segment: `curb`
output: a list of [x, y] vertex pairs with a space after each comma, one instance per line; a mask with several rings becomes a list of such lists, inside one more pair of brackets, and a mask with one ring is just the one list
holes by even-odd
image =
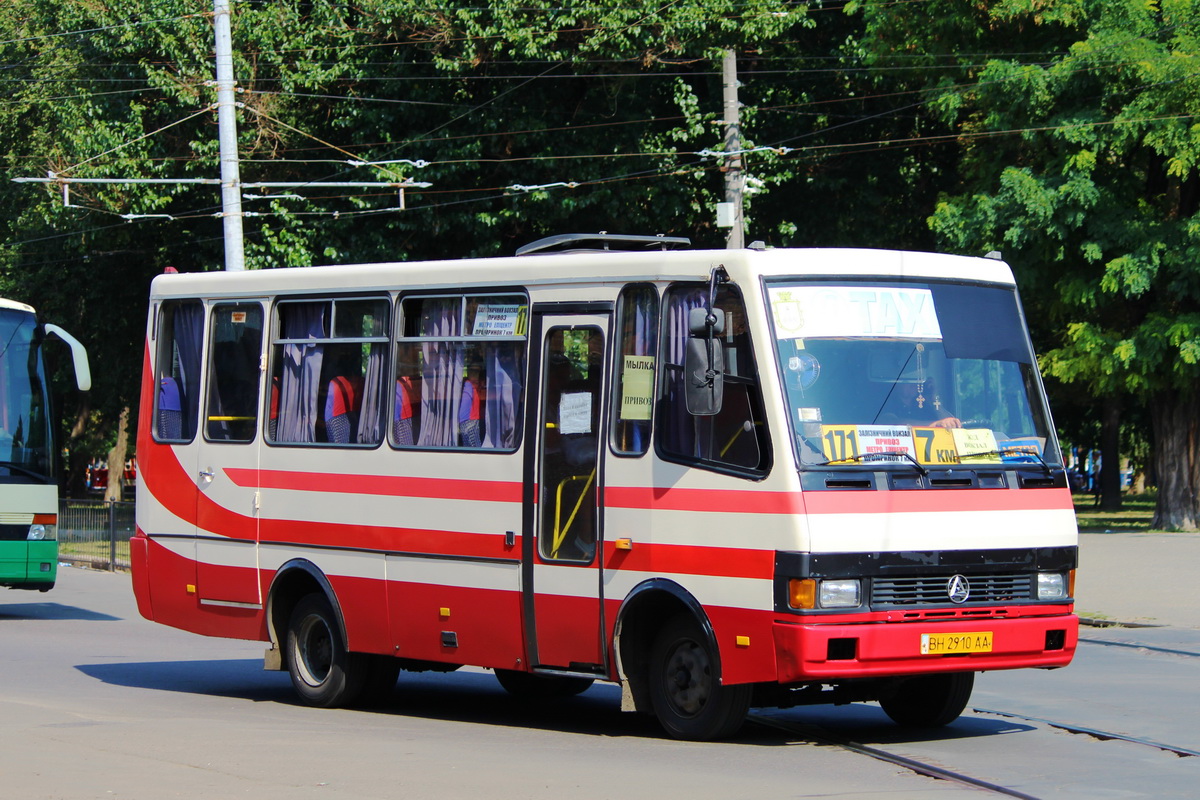
[[1166, 625], [1161, 623], [1155, 623], [1124, 621], [1117, 620], [1096, 618], [1078, 615], [1080, 624], [1085, 626], [1099, 628], [1121, 627], [1122, 628], [1149, 628], [1166, 627]]

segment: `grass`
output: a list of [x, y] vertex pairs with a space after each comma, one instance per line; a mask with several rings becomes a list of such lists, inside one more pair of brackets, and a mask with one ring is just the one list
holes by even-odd
[[1107, 533], [1148, 532], [1152, 530], [1150, 524], [1153, 517], [1156, 501], [1156, 494], [1153, 490], [1142, 494], [1135, 495], [1126, 493], [1123, 497], [1122, 510], [1114, 512], [1101, 511], [1095, 504], [1095, 497], [1090, 494], [1076, 494], [1073, 497], [1080, 533]]
[[[100, 565], [108, 568], [111, 554], [109, 541], [94, 540], [81, 542], [59, 541], [59, 560]], [[130, 562], [130, 550], [128, 541], [118, 541], [116, 549], [116, 567], [121, 568], [127, 568]]]

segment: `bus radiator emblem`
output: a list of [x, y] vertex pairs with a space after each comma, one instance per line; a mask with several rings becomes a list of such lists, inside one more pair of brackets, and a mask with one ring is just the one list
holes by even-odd
[[950, 601], [956, 604], [964, 603], [968, 599], [970, 592], [970, 587], [969, 582], [962, 574], [956, 574], [950, 578], [947, 584], [947, 591]]

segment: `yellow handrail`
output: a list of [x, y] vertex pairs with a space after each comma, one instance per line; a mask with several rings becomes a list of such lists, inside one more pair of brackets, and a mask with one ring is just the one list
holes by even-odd
[[[594, 468], [588, 476], [570, 476], [560, 481], [556, 491], [555, 526], [552, 537], [551, 558], [557, 558], [559, 549], [576, 517], [593, 482], [597, 471]], [[565, 525], [560, 527], [563, 492], [568, 483], [585, 480], [585, 484]]]
[[[745, 422], [743, 425], [736, 430], [733, 435], [719, 453], [722, 459], [744, 431], [748, 430], [745, 427]], [[761, 422], [751, 421], [751, 426], [761, 426]]]

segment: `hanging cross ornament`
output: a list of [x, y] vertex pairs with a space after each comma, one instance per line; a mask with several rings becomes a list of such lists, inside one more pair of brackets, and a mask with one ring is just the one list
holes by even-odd
[[925, 379], [923, 361], [924, 344], [917, 343], [916, 348], [917, 372], [917, 392], [916, 401], [919, 409], [924, 407], [925, 398], [923, 393], [925, 384]]

